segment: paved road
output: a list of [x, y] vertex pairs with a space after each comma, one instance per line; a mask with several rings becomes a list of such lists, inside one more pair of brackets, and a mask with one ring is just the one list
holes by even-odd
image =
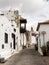
[[49, 65], [49, 64], [46, 63], [42, 56], [39, 55], [34, 49], [30, 48], [29, 49], [25, 49], [23, 50], [18, 54], [16, 54], [10, 58], [9, 59], [8, 61], [2, 64], [0, 64], [1, 65]]

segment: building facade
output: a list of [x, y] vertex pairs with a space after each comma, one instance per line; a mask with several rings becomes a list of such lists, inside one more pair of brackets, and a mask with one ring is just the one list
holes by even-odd
[[[46, 45], [46, 48], [48, 44], [49, 47], [49, 44], [46, 43], [49, 42], [49, 20], [47, 20], [47, 21], [39, 23], [38, 24], [37, 29], [38, 33], [37, 40], [38, 46], [38, 50], [41, 55], [43, 55], [42, 50], [41, 52], [41, 47], [44, 45]], [[49, 49], [47, 49], [47, 50], [48, 50]]]
[[[2, 58], [6, 59], [13, 55], [14, 54], [19, 52], [22, 48], [21, 44], [20, 43], [20, 31], [19, 27], [18, 27], [16, 22], [15, 21], [15, 17], [11, 18], [10, 14], [8, 12], [8, 14], [5, 12], [6, 13], [2, 12], [0, 14], [0, 58]], [[14, 15], [13, 14], [13, 16], [14, 16]], [[14, 19], [13, 20], [13, 18], [14, 18]]]

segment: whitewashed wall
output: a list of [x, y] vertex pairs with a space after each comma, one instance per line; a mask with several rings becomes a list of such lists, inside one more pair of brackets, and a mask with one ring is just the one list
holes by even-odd
[[[46, 25], [40, 25], [39, 31], [40, 33], [40, 37], [39, 38], [41, 41], [42, 42], [38, 41], [39, 42], [38, 45], [38, 50], [41, 54], [42, 56], [41, 48], [40, 48], [44, 43], [43, 42], [43, 38], [42, 31], [45, 31], [46, 32], [45, 37], [45, 44], [46, 46], [46, 42], [49, 41], [49, 24], [44, 24]], [[40, 45], [40, 43], [41, 43], [41, 44]]]
[[[26, 35], [22, 33], [21, 36], [21, 45], [23, 45], [23, 42], [25, 47], [26, 43]], [[23, 36], [24, 36], [24, 37], [23, 38]]]
[[22, 46], [20, 40], [21, 36], [20, 38], [20, 31], [19, 27], [17, 27], [16, 36], [17, 41], [16, 39], [17, 45], [17, 51], [20, 52], [18, 51], [22, 50]]
[[35, 36], [31, 36], [31, 42], [32, 46], [34, 44], [36, 44], [36, 37]]
[[[11, 51], [10, 44], [12, 40], [11, 41], [10, 34], [12, 29], [10, 23], [6, 17], [4, 16], [0, 16], [0, 56], [3, 57], [7, 58], [7, 57], [11, 55]], [[5, 41], [4, 34], [4, 33], [8, 33], [9, 37], [8, 35], [8, 43], [3, 42]], [[4, 44], [4, 49], [2, 49], [2, 44]], [[2, 27], [2, 25], [3, 25], [3, 26]], [[7, 51], [8, 51], [8, 52], [7, 53]]]
[[[4, 57], [6, 59], [15, 53], [19, 52], [20, 48], [21, 50], [20, 40], [20, 36], [19, 27], [17, 27], [15, 22], [14, 20], [11, 24], [11, 20], [10, 22], [6, 17], [7, 16], [2, 15], [2, 17], [0, 14], [0, 57]], [[16, 44], [16, 49], [13, 49], [13, 44], [12, 33], [14, 33], [16, 37], [15, 38], [16, 42], [15, 40]], [[8, 33], [8, 43], [3, 42], [5, 41], [5, 36], [4, 38], [5, 33]], [[2, 44], [4, 44], [4, 49], [2, 49]], [[14, 27], [16, 30], [16, 32], [14, 32]], [[11, 26], [13, 23], [14, 26], [13, 27]], [[12, 48], [10, 45], [12, 42]]]
[[15, 20], [15, 16], [16, 18], [20, 15], [19, 14], [18, 10], [5, 10], [7, 11], [2, 11], [2, 12], [8, 19], [9, 20]]

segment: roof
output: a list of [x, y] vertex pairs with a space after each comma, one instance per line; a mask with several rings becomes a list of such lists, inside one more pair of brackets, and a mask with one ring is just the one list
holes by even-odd
[[42, 25], [49, 24], [49, 20], [46, 20], [46, 21], [38, 23], [36, 31], [37, 30], [38, 32], [40, 25]]
[[25, 19], [20, 19], [20, 23], [27, 23], [27, 20]]
[[27, 21], [24, 17], [20, 16], [20, 19], [19, 19], [21, 23], [27, 23]]

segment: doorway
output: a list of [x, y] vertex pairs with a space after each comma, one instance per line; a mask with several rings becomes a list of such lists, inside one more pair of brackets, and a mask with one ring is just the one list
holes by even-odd
[[12, 33], [13, 45], [13, 49], [15, 49], [15, 35], [16, 34]]

